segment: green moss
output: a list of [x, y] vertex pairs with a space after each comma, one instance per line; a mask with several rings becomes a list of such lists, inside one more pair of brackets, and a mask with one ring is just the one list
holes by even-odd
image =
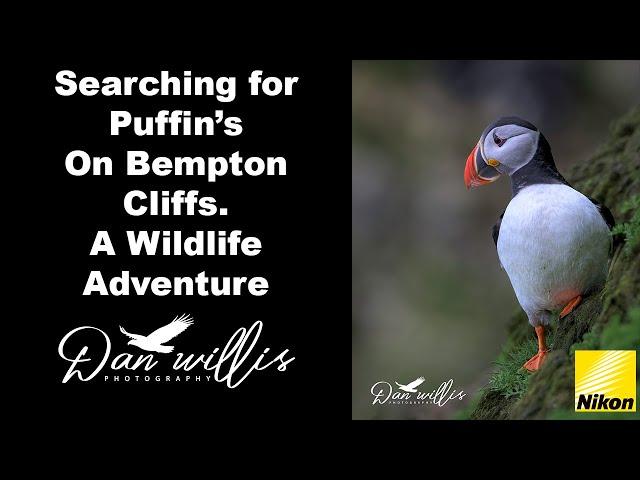
[[550, 412], [563, 408], [568, 408], [573, 405], [574, 395], [574, 384], [573, 365], [569, 358], [568, 353], [563, 350], [553, 350], [546, 359], [541, 369], [530, 377], [527, 391], [510, 409], [508, 419], [546, 419]]
[[588, 297], [569, 315], [555, 324], [555, 334], [552, 349], [541, 369], [532, 376], [518, 369], [535, 351], [535, 337], [522, 311], [512, 317], [508, 329], [508, 339], [504, 349], [496, 362], [497, 367], [488, 386], [481, 393], [470, 418], [475, 419], [509, 419], [638, 418], [638, 414], [609, 413], [605, 414], [574, 414], [574, 353], [576, 349], [631, 349], [640, 347], [640, 255], [638, 251], [640, 191], [640, 106], [636, 106], [625, 116], [612, 124], [610, 137], [594, 156], [577, 164], [568, 172], [567, 177], [575, 188], [607, 205], [612, 212], [618, 225], [616, 232], [625, 238], [624, 250], [611, 265], [606, 287], [602, 292]]
[[615, 226], [612, 232], [613, 236], [619, 234], [623, 236], [625, 244], [623, 252], [626, 256], [630, 256], [637, 248], [640, 243], [640, 195], [636, 195], [622, 204], [621, 210], [623, 214], [629, 211], [633, 212], [630, 221], [619, 224]]
[[[519, 399], [526, 392], [529, 381], [532, 374], [523, 368], [524, 363], [538, 352], [537, 339], [529, 338], [516, 343], [508, 343], [506, 348], [502, 351], [495, 363], [496, 369], [491, 377], [487, 388], [508, 398], [513, 397]], [[548, 346], [553, 346], [553, 335], [552, 334], [547, 337]]]
[[640, 348], [640, 306], [634, 306], [629, 309], [626, 320], [622, 321], [621, 316], [617, 314], [612, 317], [609, 323], [604, 326], [600, 329], [595, 329], [584, 336], [582, 342], [574, 344], [571, 349], [572, 356], [576, 350], [628, 350]]
[[457, 412], [454, 417], [454, 420], [466, 420], [470, 419], [472, 414], [476, 409], [482, 397], [481, 392], [480, 392], [473, 396], [470, 400], [466, 407]]
[[501, 420], [506, 419], [509, 417], [510, 410], [513, 405], [513, 399], [508, 398], [495, 391], [486, 390], [482, 392], [480, 400], [475, 409], [470, 415], [470, 419], [474, 420], [485, 419]]

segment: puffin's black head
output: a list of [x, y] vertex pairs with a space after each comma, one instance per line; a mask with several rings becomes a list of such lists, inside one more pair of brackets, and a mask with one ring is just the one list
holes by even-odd
[[501, 118], [487, 127], [482, 134], [479, 141], [470, 154], [466, 163], [464, 177], [467, 188], [471, 188], [490, 183], [496, 180], [502, 175], [511, 175], [531, 161], [536, 154], [540, 141], [547, 145], [543, 137], [534, 125], [518, 117], [511, 116]]

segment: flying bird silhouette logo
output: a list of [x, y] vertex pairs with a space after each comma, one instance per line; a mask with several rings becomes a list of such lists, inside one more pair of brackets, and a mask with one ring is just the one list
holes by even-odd
[[126, 344], [136, 346], [146, 351], [165, 353], [171, 353], [175, 347], [163, 345], [165, 343], [174, 338], [183, 332], [193, 324], [193, 318], [186, 314], [179, 317], [177, 315], [172, 322], [156, 330], [147, 336], [129, 333], [120, 325], [120, 332], [132, 339]]
[[418, 378], [412, 382], [405, 385], [395, 382], [398, 386], [400, 390], [411, 393], [415, 393], [417, 392], [416, 387], [420, 385], [425, 381], [425, 377], [420, 377]]

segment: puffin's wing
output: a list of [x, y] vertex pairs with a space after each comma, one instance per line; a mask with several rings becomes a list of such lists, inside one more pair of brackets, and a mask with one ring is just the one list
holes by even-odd
[[[603, 204], [599, 202], [593, 198], [586, 196], [596, 207], [610, 230], [614, 228], [616, 223], [614, 218], [610, 210]], [[622, 236], [618, 234], [613, 236], [612, 249], [612, 254], [616, 250], [619, 245], [623, 242]]]
[[602, 204], [593, 198], [587, 196], [588, 199], [595, 205], [605, 221], [611, 231], [615, 225], [615, 220], [610, 210], [603, 204]]
[[[502, 220], [503, 217], [506, 210], [504, 211], [503, 211], [499, 218], [492, 228], [492, 237], [495, 245], [497, 248], [497, 242], [499, 237], [499, 233]], [[499, 261], [501, 268], [504, 268], [501, 262]]]
[[492, 228], [492, 236], [494, 243], [497, 248], [497, 242], [499, 237], [499, 233], [501, 224], [505, 211], [504, 210], [495, 224]]

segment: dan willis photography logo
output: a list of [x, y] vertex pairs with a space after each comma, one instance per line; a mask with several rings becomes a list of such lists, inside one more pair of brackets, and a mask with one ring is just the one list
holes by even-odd
[[[146, 335], [128, 332], [120, 325], [119, 330], [123, 337], [118, 338], [118, 342], [134, 349], [153, 353], [135, 354], [127, 352], [117, 354], [112, 359], [112, 341], [108, 334], [97, 327], [83, 326], [70, 331], [63, 337], [58, 346], [58, 355], [71, 364], [62, 380], [62, 384], [73, 380], [83, 382], [91, 381], [100, 374], [104, 382], [119, 383], [149, 383], [209, 382], [213, 381], [223, 383], [229, 388], [237, 388], [250, 374], [271, 368], [283, 373], [294, 359], [287, 348], [274, 356], [266, 346], [259, 355], [257, 345], [264, 324], [258, 320], [249, 328], [240, 328], [229, 338], [224, 347], [216, 347], [206, 353], [172, 353], [176, 347], [172, 345], [184, 331], [194, 325], [194, 319], [186, 313]], [[157, 374], [154, 369], [161, 362], [166, 364], [169, 359], [171, 367], [175, 374]], [[77, 350], [67, 344], [81, 345], [91, 338], [92, 351], [86, 344]]]
[[441, 407], [452, 400], [462, 400], [467, 394], [462, 390], [457, 391], [453, 386], [453, 379], [443, 382], [435, 389], [427, 391], [418, 390], [426, 381], [425, 377], [419, 377], [414, 380], [405, 384], [394, 381], [395, 386], [386, 381], [380, 381], [374, 384], [371, 388], [371, 393], [373, 397], [372, 405], [380, 404], [397, 405], [432, 405]]

